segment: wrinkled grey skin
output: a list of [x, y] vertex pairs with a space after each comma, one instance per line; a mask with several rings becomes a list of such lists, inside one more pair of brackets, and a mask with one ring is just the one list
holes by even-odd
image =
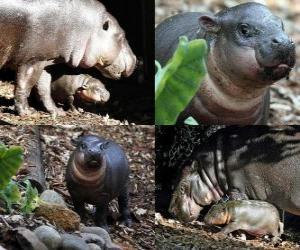
[[[51, 80], [51, 75], [44, 70], [40, 79], [37, 84], [37, 89], [40, 95], [44, 100], [45, 108], [50, 112], [56, 109], [55, 103], [66, 104], [70, 107], [72, 111], [77, 112], [77, 110], [73, 103], [76, 96], [82, 103], [104, 103], [108, 101], [110, 97], [110, 93], [106, 90], [105, 86], [101, 81], [86, 74], [72, 75], [64, 75], [59, 78], [55, 81], [51, 83], [51, 90], [46, 88], [48, 87], [47, 80], [45, 85], [45, 81], [49, 76]], [[51, 94], [52, 98], [48, 98]]]
[[84, 135], [73, 142], [76, 146], [75, 150], [71, 155], [67, 166], [66, 179], [67, 187], [71, 195], [76, 212], [82, 217], [85, 211], [84, 206], [85, 203], [96, 205], [96, 214], [95, 221], [96, 225], [108, 230], [107, 223], [107, 215], [109, 202], [114, 198], [118, 198], [119, 208], [123, 221], [127, 226], [131, 226], [130, 212], [128, 206], [129, 197], [128, 192], [129, 168], [127, 159], [125, 153], [119, 145], [112, 141], [93, 135]]
[[[118, 79], [122, 76], [128, 76], [133, 72], [136, 62], [136, 58], [129, 46], [125, 38], [125, 34], [114, 17], [109, 14], [101, 3], [95, 0], [71, 0], [67, 1], [63, 0], [11, 0], [11, 1], [0, 1], [0, 67], [5, 65], [16, 69], [17, 73], [17, 85], [15, 93], [16, 110], [21, 115], [25, 115], [30, 113], [27, 99], [33, 86], [37, 83], [45, 66], [58, 62], [64, 62], [69, 64], [74, 67], [91, 67], [95, 66], [106, 76], [114, 79]], [[53, 113], [59, 113], [59, 110], [54, 110]]]
[[266, 6], [256, 3], [246, 3], [221, 11], [215, 15], [194, 12], [181, 14], [168, 18], [157, 27], [155, 33], [155, 58], [164, 66], [170, 58], [177, 46], [179, 37], [184, 35], [191, 39], [204, 38], [208, 44], [209, 50], [206, 60], [208, 74], [202, 83], [199, 90], [178, 120], [180, 122], [190, 116], [194, 117], [199, 123], [214, 124], [265, 124], [268, 117], [269, 103], [269, 85], [288, 75], [295, 62], [295, 46], [285, 33], [281, 19], [273, 15]]
[[247, 127], [241, 129], [239, 133], [233, 134], [227, 134], [229, 130], [224, 130], [224, 134], [219, 134], [215, 137], [210, 139], [208, 143], [203, 146], [202, 150], [196, 153], [192, 166], [185, 170], [181, 179], [173, 195], [169, 211], [182, 221], [192, 221], [198, 218], [199, 214], [203, 208], [205, 206], [221, 200], [222, 196], [227, 195], [231, 198], [236, 199], [244, 199], [261, 200], [266, 201], [285, 211], [289, 212], [296, 215], [300, 215], [300, 168], [298, 164], [300, 160], [300, 131], [290, 134], [288, 128], [264, 132], [261, 127]]
[[278, 240], [280, 236], [283, 232], [283, 224], [280, 220], [278, 211], [276, 207], [269, 203], [263, 201], [251, 200], [236, 200], [217, 204], [211, 207], [211, 208], [204, 218], [204, 222], [211, 225], [227, 225], [221, 229], [221, 233], [228, 234], [234, 231], [238, 230], [242, 230], [246, 232], [251, 235], [260, 237], [266, 235], [270, 235], [274, 237], [272, 241]]

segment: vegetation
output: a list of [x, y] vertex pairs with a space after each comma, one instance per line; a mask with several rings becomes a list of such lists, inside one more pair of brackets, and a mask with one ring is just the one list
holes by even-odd
[[[205, 58], [207, 51], [207, 45], [205, 40], [199, 39], [188, 41], [187, 37], [184, 36], [179, 38], [179, 45], [170, 61], [162, 68], [158, 61], [157, 63], [156, 61], [157, 71], [155, 78], [155, 123], [158, 125], [174, 125], [179, 115], [187, 106], [199, 88], [201, 82], [205, 76], [206, 73]], [[196, 122], [193, 118], [189, 118], [187, 122], [189, 124], [196, 124]]]
[[18, 170], [21, 166], [23, 162], [23, 149], [17, 146], [13, 146], [9, 148], [2, 144], [0, 144], [0, 199], [5, 203], [6, 209], [10, 212], [12, 211], [13, 205], [17, 205], [20, 209], [22, 213], [26, 214], [30, 213], [38, 206], [38, 202], [39, 198], [37, 189], [32, 187], [30, 182], [28, 180], [24, 182], [26, 187], [21, 186], [15, 181], [13, 180], [13, 176], [15, 176]]

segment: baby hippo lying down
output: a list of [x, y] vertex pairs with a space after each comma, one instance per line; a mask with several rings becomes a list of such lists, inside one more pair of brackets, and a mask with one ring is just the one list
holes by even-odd
[[[55, 81], [51, 83], [51, 96], [53, 100], [49, 99], [45, 102], [46, 109], [50, 111], [55, 109], [56, 107], [55, 103], [65, 105], [73, 111], [77, 111], [74, 105], [75, 98], [84, 104], [91, 103], [104, 103], [108, 101], [110, 97], [110, 93], [109, 92], [101, 81], [86, 74], [80, 74], [78, 75], [64, 75], [59, 78]], [[38, 90], [41, 96], [47, 97], [42, 94], [49, 91], [45, 85], [42, 76], [37, 85]]]
[[264, 201], [252, 200], [234, 200], [221, 203], [217, 204], [212, 207], [206, 215], [204, 219], [205, 223], [212, 225], [226, 225], [221, 231], [222, 233], [227, 234], [237, 230], [242, 230], [251, 235], [260, 237], [266, 235], [270, 235], [274, 237], [273, 241], [277, 240], [283, 232], [283, 224], [280, 220], [278, 211], [276, 207], [269, 203]]

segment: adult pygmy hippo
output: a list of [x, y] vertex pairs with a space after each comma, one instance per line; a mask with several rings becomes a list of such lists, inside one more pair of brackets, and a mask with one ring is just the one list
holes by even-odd
[[[27, 99], [30, 93], [32, 88], [38, 80], [45, 66], [58, 62], [64, 62], [69, 64], [74, 67], [97, 67], [105, 76], [116, 79], [122, 76], [128, 76], [133, 72], [136, 62], [136, 58], [129, 46], [125, 38], [125, 34], [115, 18], [108, 13], [105, 8], [99, 1], [93, 0], [72, 0], [68, 1], [62, 0], [12, 0], [10, 1], [0, 1], [0, 68], [5, 65], [9, 66], [17, 70], [17, 84], [15, 95], [16, 109], [21, 116], [30, 113]], [[51, 110], [54, 113], [59, 110]], [[48, 83], [50, 88], [51, 81]]]
[[283, 224], [280, 220], [278, 211], [276, 207], [269, 203], [263, 201], [249, 200], [237, 200], [233, 201], [229, 201], [217, 204], [211, 207], [211, 208], [204, 218], [205, 223], [212, 225], [226, 225], [221, 231], [222, 233], [227, 234], [237, 230], [242, 230], [246, 232], [251, 235], [260, 237], [266, 235], [271, 235], [275, 238], [272, 239], [275, 240], [283, 233]]
[[[64, 75], [60, 77], [55, 81], [51, 83], [51, 90], [46, 88], [50, 87], [48, 85], [44, 86], [43, 77], [47, 77], [47, 74], [44, 70], [40, 79], [37, 84], [37, 88], [40, 94], [46, 96], [53, 96], [49, 99], [45, 98], [47, 110], [52, 110], [56, 108], [54, 103], [67, 104], [73, 111], [77, 111], [74, 105], [75, 97], [83, 103], [104, 103], [108, 101], [110, 97], [110, 94], [101, 81], [86, 74], [72, 75]], [[53, 103], [52, 99], [55, 101]], [[44, 94], [47, 93], [47, 95]]]
[[287, 127], [281, 128], [261, 126], [252, 126], [248, 127], [229, 127], [220, 131], [213, 136], [196, 152], [192, 159], [194, 160], [191, 167], [186, 168], [180, 181], [173, 195], [169, 211], [183, 221], [191, 221], [197, 219], [203, 207], [219, 200], [226, 194], [235, 199], [243, 199], [262, 200], [270, 203], [281, 209], [296, 215], [300, 215], [300, 184], [299, 180], [300, 176], [300, 167], [297, 165], [300, 160], [300, 133], [299, 128]]
[[76, 149], [71, 155], [67, 166], [66, 179], [67, 186], [72, 198], [75, 210], [81, 216], [83, 216], [85, 211], [84, 206], [85, 203], [96, 205], [96, 216], [95, 221], [97, 225], [107, 229], [107, 215], [109, 202], [114, 198], [118, 197], [119, 208], [122, 218], [127, 226], [131, 226], [131, 220], [128, 205], [128, 191], [129, 169], [128, 162], [125, 153], [119, 145], [112, 141], [93, 135], [85, 135], [75, 140]]
[[155, 57], [163, 66], [170, 59], [177, 46], [179, 37], [185, 35], [191, 40], [201, 38], [207, 41], [209, 49], [206, 62], [208, 72], [198, 91], [178, 120], [183, 120], [192, 115], [199, 123], [214, 124], [265, 124], [268, 117], [269, 103], [269, 86], [278, 80], [287, 76], [295, 63], [295, 45], [284, 31], [284, 27], [281, 19], [273, 15], [266, 6], [251, 2], [226, 9], [214, 15], [203, 13], [184, 13], [169, 18], [156, 27], [155, 38]]

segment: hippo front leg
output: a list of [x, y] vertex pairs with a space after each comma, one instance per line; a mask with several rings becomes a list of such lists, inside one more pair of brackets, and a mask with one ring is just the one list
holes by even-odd
[[15, 108], [17, 112], [20, 116], [23, 116], [31, 114], [31, 110], [30, 110], [28, 102], [28, 98], [31, 92], [32, 88], [37, 82], [45, 66], [45, 62], [39, 62], [39, 63], [27, 65], [23, 65], [18, 68], [17, 73], [17, 81], [15, 91]]
[[129, 199], [128, 188], [125, 188], [123, 192], [119, 195], [118, 200], [119, 208], [121, 215], [121, 223], [127, 226], [127, 227], [131, 227], [132, 223], [131, 217], [130, 214], [129, 205], [128, 207]]
[[74, 105], [74, 99], [75, 99], [73, 95], [69, 95], [71, 96], [68, 96], [68, 104], [69, 106], [73, 113], [74, 112], [76, 114], [80, 114], [80, 113]]
[[61, 109], [56, 106], [51, 96], [51, 82], [52, 78], [50, 74], [44, 70], [43, 70], [41, 75], [38, 81], [37, 87], [39, 96], [40, 96], [42, 103], [43, 101], [44, 106], [49, 113], [51, 113], [54, 118], [58, 115], [65, 115], [65, 112]]
[[109, 232], [109, 229], [107, 223], [108, 208], [109, 202], [108, 198], [103, 198], [105, 199], [101, 199], [101, 203], [97, 204], [96, 206], [95, 223], [98, 226], [104, 229], [108, 232]]

